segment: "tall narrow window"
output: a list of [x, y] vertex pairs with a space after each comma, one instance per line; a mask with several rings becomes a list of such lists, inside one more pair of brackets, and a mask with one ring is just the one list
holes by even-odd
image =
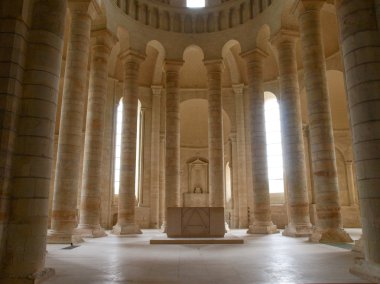
[[187, 0], [186, 5], [189, 8], [201, 8], [205, 7], [205, 0]]
[[264, 95], [265, 99], [265, 125], [266, 131], [267, 153], [268, 169], [269, 187], [270, 193], [279, 193], [284, 192], [283, 169], [282, 149], [281, 140], [281, 129], [280, 116], [279, 105], [276, 96], [272, 93], [266, 91]]
[[[116, 125], [115, 142], [115, 158], [114, 163], [115, 161], [114, 172], [114, 193], [117, 194], [119, 193], [120, 185], [120, 178], [121, 156], [122, 129], [123, 111], [123, 103], [122, 98], [118, 104], [117, 111]], [[137, 199], [138, 197], [140, 181], [141, 156], [140, 151], [141, 153], [141, 125], [140, 121], [141, 111], [141, 104], [138, 100], [137, 124], [136, 147], [136, 160], [135, 183], [135, 194]]]

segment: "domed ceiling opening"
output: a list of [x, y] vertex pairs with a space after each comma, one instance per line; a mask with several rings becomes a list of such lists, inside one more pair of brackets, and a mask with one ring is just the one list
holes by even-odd
[[[208, 101], [204, 99], [191, 99], [186, 101], [185, 101], [180, 104], [180, 131], [181, 147], [202, 148], [208, 148]], [[223, 127], [224, 143], [228, 142], [228, 138], [231, 130], [231, 122], [228, 116], [223, 109]]]

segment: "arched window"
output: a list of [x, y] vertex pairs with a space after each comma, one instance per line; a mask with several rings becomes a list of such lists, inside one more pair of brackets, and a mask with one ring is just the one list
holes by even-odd
[[227, 161], [225, 172], [225, 184], [226, 182], [225, 189], [225, 197], [227, 208], [229, 206], [232, 200], [232, 180], [230, 163], [228, 162]]
[[282, 149], [281, 140], [281, 129], [280, 116], [279, 105], [276, 96], [272, 93], [266, 92], [264, 93], [265, 103], [265, 124], [266, 132], [267, 154], [268, 169], [269, 187], [270, 193], [280, 193], [284, 192], [283, 169]]
[[[121, 155], [122, 128], [123, 112], [123, 102], [121, 98], [120, 100], [117, 109], [116, 127], [115, 144], [115, 153], [114, 160], [115, 164], [114, 169], [114, 193], [117, 194], [119, 193], [120, 183], [120, 177]], [[141, 128], [141, 104], [138, 100], [137, 124], [136, 143], [136, 160], [135, 183], [135, 194], [137, 199], [139, 196], [140, 180], [141, 164], [141, 140], [142, 142], [141, 135], [142, 137]]]
[[205, 7], [205, 0], [187, 0], [186, 3], [186, 7], [191, 8], [201, 8]]

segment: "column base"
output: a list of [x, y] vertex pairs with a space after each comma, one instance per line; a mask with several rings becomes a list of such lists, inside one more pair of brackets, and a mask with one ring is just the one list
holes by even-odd
[[133, 224], [124, 224], [122, 225], [116, 224], [113, 228], [111, 233], [115, 235], [127, 235], [138, 234], [142, 234], [142, 232], [137, 224], [131, 223]]
[[355, 259], [355, 263], [354, 264], [349, 270], [351, 273], [369, 281], [376, 283], [380, 283], [380, 266], [379, 264], [371, 263], [363, 259]]
[[229, 226], [227, 222], [225, 222], [225, 233], [228, 233], [230, 230]]
[[71, 233], [62, 232], [58, 232], [53, 230], [49, 230], [47, 236], [47, 243], [50, 244], [64, 244], [79, 243], [84, 242], [84, 241], [80, 235], [75, 235]]
[[272, 222], [267, 223], [269, 224], [254, 224], [250, 225], [248, 230], [247, 233], [250, 234], [270, 234], [279, 233], [279, 229], [278, 231], [276, 224], [275, 226]]
[[43, 270], [39, 271], [28, 276], [24, 278], [18, 277], [1, 277], [0, 279], [0, 283], [15, 284], [38, 284], [43, 282], [51, 278], [55, 275], [55, 270], [52, 268], [44, 268]]
[[361, 238], [357, 240], [354, 241], [354, 245], [352, 249], [352, 252], [355, 258], [359, 258], [364, 259], [364, 247], [362, 236], [361, 237]]
[[96, 226], [78, 225], [78, 227], [74, 230], [74, 234], [83, 238], [98, 238], [107, 236], [106, 232], [105, 231], [100, 225]]
[[347, 232], [342, 228], [323, 230], [317, 229], [319, 228], [314, 228], [313, 232], [309, 239], [310, 242], [325, 243], [349, 243], [353, 242], [353, 241]]
[[162, 232], [163, 233], [167, 233], [167, 225], [166, 221], [164, 221], [161, 226], [160, 229]]
[[289, 224], [289, 225], [285, 227], [285, 229], [282, 233], [283, 236], [292, 237], [309, 237], [312, 233], [313, 229], [311, 224], [301, 225], [296, 226]]

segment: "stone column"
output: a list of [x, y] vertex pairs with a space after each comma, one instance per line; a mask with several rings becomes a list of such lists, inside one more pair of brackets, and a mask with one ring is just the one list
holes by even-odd
[[158, 228], [159, 224], [159, 204], [160, 196], [159, 192], [160, 186], [160, 127], [160, 118], [161, 110], [160, 112], [162, 86], [152, 86], [152, 112], [151, 135], [151, 175], [150, 198], [150, 228]]
[[9, 187], [11, 171], [12, 157], [14, 150], [14, 142], [16, 131], [16, 121], [20, 103], [20, 99], [22, 92], [22, 80], [25, 67], [25, 56], [26, 42], [28, 27], [22, 16], [23, 5], [25, 5], [25, 1], [21, 0], [13, 1], [0, 1], [0, 48], [1, 52], [0, 56], [1, 68], [0, 95], [0, 193], [0, 259], [4, 250], [2, 246], [5, 240], [5, 234], [9, 213], [9, 204], [10, 196]]
[[316, 203], [317, 219], [316, 226], [310, 238], [312, 242], [352, 242], [350, 236], [343, 230], [340, 210], [339, 193], [336, 161], [331, 114], [327, 84], [326, 79], [326, 70], [324, 52], [321, 32], [320, 13], [320, 9], [326, 1], [320, 0], [303, 0], [298, 3], [299, 22], [301, 34], [301, 42], [305, 76], [305, 84], [307, 96], [312, 165], [314, 183], [314, 187], [316, 194]]
[[239, 224], [239, 220], [242, 219], [247, 218], [247, 207], [244, 212], [242, 209], [244, 215], [241, 218], [240, 207], [240, 203], [241, 197], [240, 199], [239, 184], [239, 175], [240, 177], [239, 168], [238, 145], [236, 132], [230, 134], [230, 142], [231, 146], [230, 153], [230, 162], [232, 177], [231, 175], [232, 198], [233, 202], [231, 207], [232, 209], [232, 219], [229, 227], [236, 228], [241, 228]]
[[[380, 43], [380, 25], [376, 26], [376, 19], [373, 1], [355, 1], [337, 0], [336, 4], [342, 51], [344, 61], [346, 84], [347, 88], [351, 127], [353, 135], [353, 145], [357, 184], [359, 194], [365, 258], [357, 261], [350, 271], [375, 282], [380, 282], [380, 244], [379, 240], [380, 232], [379, 222], [380, 218], [380, 114], [380, 98], [379, 94], [380, 86], [380, 67], [379, 63]], [[379, 10], [379, 1], [376, 1], [378, 12]]]
[[165, 195], [166, 207], [180, 207], [180, 131], [179, 108], [179, 102], [180, 104], [178, 87], [179, 75], [179, 70], [184, 62], [181, 61], [166, 61], [165, 65], [166, 73], [166, 152], [165, 187]]
[[209, 175], [209, 207], [224, 207], [225, 203], [224, 188], [224, 145], [222, 111], [221, 75], [222, 75], [223, 64], [222, 60], [211, 60], [209, 61], [205, 61], [205, 66], [207, 70], [208, 82], [208, 141]]
[[262, 87], [263, 81], [263, 62], [267, 54], [263, 51], [259, 49], [256, 49], [243, 53], [242, 56], [245, 60], [247, 65], [249, 108], [251, 146], [252, 164], [253, 186], [253, 203], [252, 207], [254, 218], [253, 222], [249, 227], [248, 233], [270, 234], [278, 232], [277, 227], [271, 222], [271, 213], [267, 162], [266, 139], [264, 104], [264, 95]]
[[138, 103], [138, 77], [141, 63], [145, 58], [141, 55], [132, 51], [128, 51], [120, 55], [120, 59], [123, 61], [124, 71], [123, 107], [122, 136], [121, 151], [120, 186], [118, 205], [118, 218], [117, 223], [113, 228], [112, 233], [118, 235], [138, 234], [142, 233], [135, 221], [135, 208], [136, 204], [135, 187], [136, 157], [136, 146]]
[[85, 93], [87, 82], [87, 73], [90, 44], [91, 18], [88, 11], [89, 7], [89, 2], [74, 3], [73, 1], [69, 6], [71, 14], [71, 33], [68, 42], [68, 46], [62, 103], [58, 147], [53, 203], [51, 229], [48, 234], [48, 243], [70, 243], [74, 241], [80, 241], [72, 239], [73, 231], [77, 224], [77, 195], [79, 183], [80, 170], [80, 159], [82, 147], [82, 137]]
[[0, 283], [39, 283], [55, 273], [53, 269], [45, 268], [46, 242], [46, 232], [48, 216], [48, 202], [54, 143], [54, 132], [62, 54], [64, 26], [66, 11], [66, 1], [35, 0], [33, 4], [31, 14], [32, 20], [28, 37], [28, 45], [25, 60], [21, 106], [17, 123], [17, 128], [11, 173], [10, 194], [10, 213], [5, 237], [4, 256], [1, 260]]
[[246, 140], [245, 130], [244, 113], [244, 100], [243, 96], [244, 92], [244, 85], [243, 84], [239, 85], [233, 85], [233, 90], [235, 94], [235, 107], [236, 121], [237, 143], [237, 165], [234, 166], [237, 172], [238, 181], [238, 185], [236, 189], [234, 189], [238, 191], [239, 215], [239, 219], [238, 228], [246, 228], [248, 225], [248, 201], [246, 181]]
[[166, 151], [166, 97], [166, 93], [162, 91], [161, 98], [161, 103], [160, 112], [161, 110], [160, 121], [160, 197], [159, 195], [160, 201], [160, 219], [161, 229], [165, 230], [166, 224], [165, 222], [166, 218], [165, 195], [165, 173], [166, 165], [165, 167]]
[[108, 79], [108, 59], [115, 40], [108, 30], [99, 30], [92, 33], [93, 39], [90, 78], [89, 93], [88, 98], [85, 140], [84, 147], [84, 158], [82, 180], [82, 185], [80, 207], [80, 217], [78, 226], [74, 233], [85, 237], [101, 237], [106, 236], [104, 229], [100, 225], [100, 205], [102, 185], [102, 166], [103, 156], [102, 156], [105, 122], [106, 103]]
[[297, 69], [296, 54], [296, 42], [298, 37], [298, 33], [284, 30], [274, 37], [273, 43], [278, 51], [279, 77], [281, 91], [280, 104], [280, 109], [282, 133], [282, 145], [284, 161], [284, 169], [286, 177], [287, 189], [288, 224], [283, 232], [284, 236], [299, 237], [309, 236], [312, 231], [312, 226], [310, 221], [309, 208], [306, 174], [305, 151], [304, 147], [302, 123], [300, 100]]

